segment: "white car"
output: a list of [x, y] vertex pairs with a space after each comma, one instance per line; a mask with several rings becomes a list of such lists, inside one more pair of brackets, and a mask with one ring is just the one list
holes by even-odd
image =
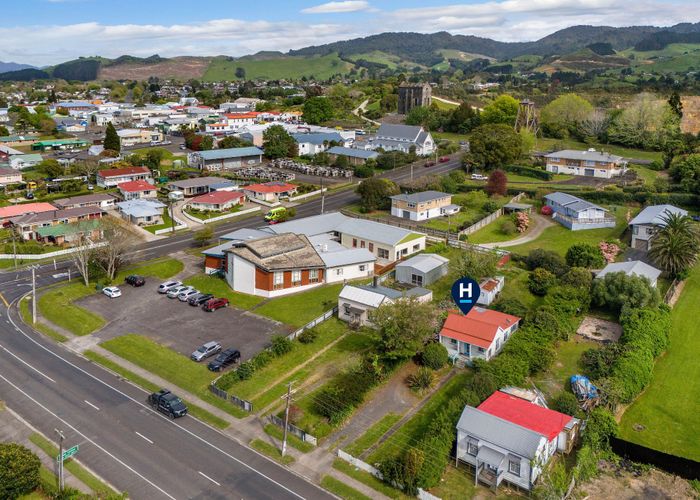
[[184, 302], [188, 301], [188, 299], [194, 295], [199, 294], [199, 291], [193, 288], [192, 289], [181, 292], [177, 297], [179, 301]]
[[162, 283], [158, 288], [158, 293], [165, 294], [172, 289], [178, 287], [179, 287], [183, 284], [179, 281], [169, 281]]
[[475, 173], [471, 175], [471, 180], [486, 180], [488, 179], [487, 176], [482, 175], [482, 174]]
[[167, 293], [167, 297], [173, 299], [171, 298], [176, 298], [179, 294], [190, 290], [194, 288], [193, 287], [185, 286], [179, 286], [169, 290]]
[[102, 290], [103, 294], [104, 294], [111, 298], [113, 298], [120, 297], [122, 294], [121, 290], [117, 287], [106, 287]]

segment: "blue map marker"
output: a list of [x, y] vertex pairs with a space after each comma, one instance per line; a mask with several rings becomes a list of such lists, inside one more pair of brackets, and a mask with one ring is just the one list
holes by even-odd
[[463, 314], [467, 314], [476, 303], [481, 293], [479, 284], [474, 280], [470, 278], [462, 278], [454, 282], [451, 290], [453, 299]]

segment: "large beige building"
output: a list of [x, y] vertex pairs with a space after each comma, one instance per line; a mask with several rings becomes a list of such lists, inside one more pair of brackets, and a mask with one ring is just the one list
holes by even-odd
[[452, 195], [446, 193], [434, 191], [425, 191], [411, 194], [403, 194], [392, 196], [391, 214], [394, 216], [415, 221], [420, 221], [442, 216], [449, 215], [459, 212], [460, 206], [452, 204], [451, 199]]

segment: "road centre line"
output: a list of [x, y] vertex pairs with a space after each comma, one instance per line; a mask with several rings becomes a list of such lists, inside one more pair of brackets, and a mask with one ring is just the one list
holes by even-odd
[[222, 485], [216, 481], [202, 472], [200, 471], [198, 471], [199, 474], [208, 480], [220, 487]]
[[86, 400], [84, 400], [85, 403], [92, 407], [96, 410], [98, 411], [101, 410], [97, 406]]
[[142, 434], [137, 431], [135, 431], [136, 434], [143, 439], [148, 442], [152, 445], [154, 444], [154, 442]]

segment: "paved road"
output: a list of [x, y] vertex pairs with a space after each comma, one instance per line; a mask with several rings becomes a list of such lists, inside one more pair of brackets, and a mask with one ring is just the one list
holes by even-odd
[[[118, 488], [128, 492], [131, 498], [271, 498], [333, 498], [312, 483], [225, 436], [214, 429], [190, 416], [174, 421], [154, 412], [144, 404], [147, 395], [143, 390], [116, 378], [108, 372], [61, 346], [48, 342], [20, 322], [15, 305], [29, 290], [31, 274], [28, 270], [0, 272], [0, 293], [10, 307], [0, 310], [0, 398], [35, 427], [53, 438], [56, 427], [65, 431], [68, 445], [80, 444], [79, 459]], [[166, 255], [191, 245], [191, 235], [186, 234], [159, 241], [146, 243], [132, 253], [132, 259], [141, 260]], [[65, 261], [36, 268], [38, 287], [66, 279], [62, 274], [72, 263]], [[358, 199], [353, 190], [348, 190], [326, 195], [324, 211], [336, 210]], [[241, 227], [255, 227], [263, 224], [260, 216], [220, 226], [216, 229], [217, 236]], [[297, 207], [297, 218], [321, 213], [321, 199]], [[459, 160], [431, 167], [430, 173], [444, 173], [459, 167]], [[410, 178], [410, 169], [397, 169], [384, 175], [396, 181]]]

